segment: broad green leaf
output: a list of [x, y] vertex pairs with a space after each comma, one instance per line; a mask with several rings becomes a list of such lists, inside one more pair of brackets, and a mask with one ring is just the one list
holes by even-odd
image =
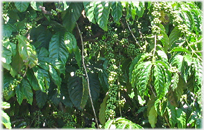
[[171, 47], [173, 45], [175, 41], [179, 39], [181, 33], [179, 29], [177, 28], [179, 27], [175, 27], [171, 32], [169, 36], [169, 46]]
[[32, 105], [33, 99], [33, 92], [31, 87], [27, 80], [23, 79], [21, 82], [21, 91], [23, 94], [24, 96], [25, 94], [25, 97], [30, 105]]
[[39, 6], [43, 6], [43, 2], [39, 2], [31, 1], [30, 4], [33, 9], [37, 11], [41, 11], [41, 8], [40, 10]]
[[122, 12], [123, 8], [121, 2], [119, 1], [115, 1], [117, 2], [113, 2], [111, 6], [111, 10], [112, 8], [111, 13], [111, 14], [113, 18], [114, 22], [119, 23], [120, 19], [122, 16]]
[[1, 113], [2, 119], [1, 120], [2, 124], [6, 127], [4, 128], [11, 129], [12, 129], [11, 122], [10, 123], [10, 118], [7, 113], [6, 113], [2, 110], [1, 109]]
[[17, 86], [15, 89], [15, 91], [17, 98], [18, 104], [19, 102], [20, 106], [24, 98], [24, 94], [22, 90], [21, 89], [22, 86], [18, 85]]
[[38, 82], [34, 74], [33, 70], [27, 70], [26, 74], [27, 80], [28, 80], [30, 85], [32, 86], [33, 90], [40, 90], [40, 88], [38, 84]]
[[100, 71], [98, 74], [99, 80], [102, 87], [105, 92], [107, 92], [109, 87], [108, 80], [108, 74], [104, 71]]
[[18, 11], [23, 12], [25, 12], [27, 9], [29, 5], [29, 2], [14, 2], [15, 5]]
[[72, 2], [69, 6], [69, 7], [66, 11], [66, 13], [63, 17], [62, 15], [63, 22], [63, 26], [68, 30], [66, 31], [72, 32], [73, 28], [74, 29], [76, 22], [82, 14], [81, 15], [83, 8], [83, 4], [81, 3], [76, 3]]
[[41, 91], [43, 92], [47, 91], [45, 90], [48, 89], [50, 85], [50, 80], [49, 76], [48, 71], [45, 70], [37, 67], [35, 67], [34, 69], [33, 67], [34, 75], [36, 78]]
[[71, 101], [69, 96], [69, 92], [66, 90], [68, 90], [67, 83], [65, 84], [67, 85], [63, 84], [63, 81], [61, 87], [60, 93], [61, 91], [61, 102], [67, 107], [72, 108], [73, 107], [73, 103]]
[[174, 73], [174, 74], [171, 81], [172, 85], [171, 83], [171, 89], [172, 87], [173, 91], [179, 86], [177, 85], [179, 81], [179, 77], [178, 73]]
[[19, 35], [16, 37], [18, 40], [18, 51], [20, 56], [25, 64], [29, 66], [31, 68], [38, 64], [37, 54], [35, 50], [35, 47], [28, 42], [27, 41], [26, 37]]
[[167, 86], [165, 84], [165, 78], [164, 78], [165, 76], [162, 69], [164, 69], [159, 65], [157, 64], [155, 65], [153, 71], [154, 69], [154, 75], [155, 79], [154, 82], [154, 86], [158, 99], [162, 99], [168, 91]]
[[104, 99], [103, 100], [103, 101], [100, 106], [99, 113], [99, 119], [100, 123], [104, 126], [106, 122], [105, 116], [106, 112], [105, 114], [106, 106], [107, 99], [109, 98], [109, 97], [107, 94]]
[[74, 105], [74, 106], [80, 110], [81, 109], [80, 107], [82, 96], [82, 92], [83, 88], [82, 83], [82, 79], [76, 76], [72, 76], [74, 77], [70, 77], [68, 81], [69, 81], [68, 84], [68, 90], [70, 99]]
[[[14, 78], [8, 73], [3, 73], [3, 84], [1, 85], [3, 85], [2, 89], [3, 87], [2, 91], [6, 89], [6, 90], [10, 90], [9, 89], [9, 84], [13, 83]], [[4, 99], [6, 99], [7, 102], [11, 97], [15, 96], [15, 92], [13, 91], [9, 91], [8, 94], [9, 95], [3, 95]]]
[[143, 100], [145, 95], [146, 97], [148, 90], [147, 85], [150, 78], [150, 76], [149, 78], [150, 74], [152, 66], [152, 65], [151, 61], [145, 61], [147, 62], [143, 62], [138, 65], [136, 65], [134, 71], [133, 69], [131, 84], [133, 85], [131, 86], [136, 86], [137, 90], [138, 90], [138, 94], [140, 95]]
[[99, 26], [100, 27], [105, 31], [108, 31], [108, 25], [107, 27], [108, 21], [110, 10], [110, 3], [108, 2], [102, 2], [98, 1], [100, 2], [96, 2], [95, 9], [94, 8], [95, 15], [95, 19], [97, 23]]
[[169, 123], [171, 124], [171, 128], [174, 128], [177, 122], [177, 112], [175, 108], [175, 106], [169, 105], [167, 108], [167, 110], [169, 118]]
[[13, 31], [13, 28], [8, 24], [3, 24], [3, 37], [10, 37]]
[[66, 46], [67, 50], [68, 48], [69, 53], [76, 52], [78, 48], [77, 43], [75, 36], [71, 33], [70, 32], [66, 32], [64, 35], [64, 42]]
[[77, 47], [78, 49], [74, 52], [76, 61], [77, 61], [77, 65], [80, 67], [81, 67], [81, 63], [82, 65], [81, 60], [81, 53], [78, 47], [77, 45]]
[[52, 65], [49, 65], [49, 73], [55, 84], [56, 84], [58, 88], [58, 92], [60, 92], [60, 88], [62, 79], [61, 78], [59, 74], [57, 72], [53, 67]]
[[54, 34], [51, 39], [49, 46], [49, 57], [55, 59], [55, 60], [59, 60], [65, 65], [67, 61], [69, 54], [67, 50], [65, 41], [64, 40], [64, 33], [63, 33], [58, 32]]
[[47, 98], [48, 98], [47, 94], [41, 91], [41, 90], [37, 90], [39, 91], [36, 91], [36, 101], [39, 108], [42, 108], [45, 104], [47, 102]]
[[82, 110], [86, 105], [87, 101], [89, 97], [88, 88], [87, 80], [83, 77], [82, 78], [82, 83], [83, 87], [82, 96], [80, 107]]
[[91, 1], [93, 2], [83, 2], [84, 7], [86, 16], [90, 22], [95, 23], [93, 24], [97, 23], [95, 21], [94, 15], [95, 1]]
[[100, 85], [97, 74], [95, 73], [88, 73], [90, 85], [90, 89], [93, 102], [96, 102], [100, 94]]
[[157, 123], [157, 113], [154, 107], [155, 106], [152, 106], [148, 114], [148, 119], [150, 124], [152, 128], [155, 128], [155, 124]]

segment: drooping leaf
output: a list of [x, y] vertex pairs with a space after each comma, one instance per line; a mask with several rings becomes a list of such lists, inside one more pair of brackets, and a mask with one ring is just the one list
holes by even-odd
[[94, 8], [95, 15], [95, 17], [94, 15], [96, 21], [99, 26], [100, 27], [105, 31], [109, 30], [108, 29], [108, 25], [107, 27], [108, 21], [110, 10], [110, 3], [108, 2], [102, 2], [98, 1], [100, 2], [96, 2], [95, 9]]
[[114, 22], [119, 23], [119, 21], [122, 16], [122, 12], [123, 8], [121, 2], [119, 1], [115, 2], [113, 2], [111, 6], [111, 10], [112, 8], [111, 13], [111, 14], [113, 18]]
[[84, 108], [87, 102], [89, 95], [88, 90], [88, 86], [87, 81], [83, 76], [82, 79], [82, 83], [83, 87], [82, 96], [80, 107], [82, 110]]
[[161, 65], [157, 64], [154, 66], [154, 78], [155, 76], [154, 84], [154, 88], [155, 88], [158, 99], [159, 99], [163, 98], [168, 91], [168, 89], [166, 85], [165, 86], [166, 81], [165, 83], [165, 77], [164, 79], [165, 75], [164, 76], [165, 71], [163, 74], [163, 67], [162, 69]]
[[18, 11], [23, 12], [25, 12], [27, 9], [29, 5], [29, 2], [14, 2], [15, 5]]
[[64, 41], [64, 33], [63, 33], [58, 32], [54, 34], [51, 39], [49, 46], [49, 57], [56, 60], [59, 60], [65, 65], [68, 58], [69, 54], [68, 52], [65, 44], [67, 44]]
[[152, 106], [148, 114], [148, 119], [150, 124], [152, 128], [155, 128], [155, 124], [157, 123], [157, 113], [154, 106]]
[[66, 13], [63, 17], [62, 15], [63, 22], [63, 26], [68, 30], [66, 31], [72, 32], [73, 28], [74, 29], [76, 22], [82, 14], [81, 13], [83, 9], [83, 4], [81, 3], [76, 3], [72, 2], [69, 6], [69, 7], [66, 11]]
[[3, 67], [8, 70], [12, 69], [11, 68], [11, 66], [9, 64], [11, 63], [12, 55], [11, 51], [9, 50], [5, 47], [3, 47], [2, 56], [1, 60], [3, 64]]
[[26, 75], [27, 79], [34, 90], [40, 90], [40, 88], [38, 84], [38, 82], [35, 76], [34, 77], [34, 73], [33, 70], [27, 70]]
[[173, 78], [172, 76], [172, 81], [170, 82], [172, 82], [171, 86], [173, 90], [174, 91], [178, 86], [177, 85], [179, 81], [179, 77], [178, 73], [174, 73]]
[[98, 98], [100, 93], [100, 85], [97, 74], [95, 73], [88, 73], [90, 85], [90, 89], [93, 102], [97, 101]]
[[62, 79], [61, 78], [59, 74], [57, 72], [53, 67], [52, 65], [49, 65], [49, 73], [55, 84], [56, 84], [58, 88], [58, 92], [60, 92], [60, 88]]
[[37, 91], [36, 92], [36, 101], [39, 108], [42, 108], [45, 104], [47, 101], [48, 95], [40, 90], [39, 90]]
[[147, 95], [148, 88], [147, 87], [148, 82], [150, 78], [150, 76], [149, 78], [150, 74], [152, 66], [152, 65], [151, 61], [145, 61], [147, 62], [143, 62], [138, 65], [135, 65], [135, 67], [132, 73], [132, 78], [131, 82], [132, 86], [136, 86], [137, 90], [138, 90], [138, 94], [140, 95], [143, 100], [145, 98], [143, 97]]
[[17, 98], [18, 104], [19, 102], [20, 106], [24, 98], [24, 95], [22, 91], [21, 92], [21, 87], [22, 86], [18, 85], [17, 86], [15, 89], [15, 91]]
[[99, 119], [100, 123], [104, 126], [106, 122], [105, 116], [106, 112], [105, 114], [106, 106], [107, 99], [109, 98], [109, 97], [107, 94], [104, 99], [103, 100], [103, 101], [100, 106], [99, 113]]
[[179, 27], [175, 27], [171, 32], [169, 36], [169, 46], [172, 46], [173, 45], [175, 41], [179, 39], [181, 33], [179, 29], [177, 28]]
[[186, 128], [186, 124], [187, 126], [186, 121], [186, 113], [181, 109], [179, 108], [175, 111], [177, 112], [177, 116], [178, 128]]
[[93, 24], [97, 23], [95, 21], [94, 15], [95, 1], [91, 1], [93, 2], [83, 2], [84, 7], [86, 16], [90, 22], [95, 23]]
[[27, 41], [26, 37], [19, 35], [16, 37], [18, 40], [18, 50], [19, 54], [21, 57], [24, 63], [30, 67], [31, 68], [35, 66], [35, 64], [36, 66], [38, 61], [37, 57], [37, 54], [35, 50], [35, 47], [28, 42]]
[[30, 105], [32, 105], [33, 99], [33, 92], [31, 87], [27, 80], [23, 79], [21, 82], [21, 91], [23, 94], [24, 96], [25, 94], [25, 97]]
[[33, 67], [34, 75], [36, 78], [41, 91], [44, 92], [45, 92], [45, 90], [49, 88], [50, 84], [50, 78], [48, 73], [49, 72], [45, 70], [37, 67], [35, 67], [34, 69]]
[[175, 107], [176, 106], [169, 105], [167, 108], [167, 110], [169, 118], [169, 123], [171, 124], [171, 128], [174, 128], [177, 122], [177, 113]]
[[74, 106], [80, 110], [81, 109], [80, 107], [82, 96], [82, 92], [83, 88], [82, 83], [82, 79], [76, 76], [71, 77], [69, 79], [68, 86], [68, 90], [70, 99], [74, 105]]

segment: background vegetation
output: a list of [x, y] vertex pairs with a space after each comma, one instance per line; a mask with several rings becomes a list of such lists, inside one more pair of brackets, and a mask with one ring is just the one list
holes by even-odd
[[202, 19], [201, 2], [117, 2], [35, 2], [3, 2], [3, 11], [2, 15], [3, 23], [3, 32], [1, 58], [3, 74], [3, 82], [2, 123], [5, 128], [123, 128], [201, 128], [202, 112], [201, 96], [202, 76]]

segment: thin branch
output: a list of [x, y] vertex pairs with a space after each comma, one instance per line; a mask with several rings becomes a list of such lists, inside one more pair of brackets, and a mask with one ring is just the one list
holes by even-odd
[[131, 33], [133, 37], [136, 42], [136, 45], [137, 43], [139, 47], [142, 48], [139, 44], [139, 43], [136, 39], [136, 38], [133, 33], [129, 26], [129, 25], [128, 23], [126, 19], [126, 23], [128, 27], [128, 28]]
[[89, 94], [90, 99], [93, 111], [94, 114], [97, 127], [98, 129], [99, 127], [98, 122], [95, 110], [92, 99], [90, 88], [89, 79], [86, 67], [84, 60], [84, 45], [83, 40], [80, 29], [79, 28], [77, 22], [76, 24], [79, 34], [81, 40], [82, 48], [82, 62], [84, 69], [87, 81], [88, 88]]

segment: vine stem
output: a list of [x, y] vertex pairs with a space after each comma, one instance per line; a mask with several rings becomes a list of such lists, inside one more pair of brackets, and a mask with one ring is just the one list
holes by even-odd
[[94, 115], [97, 127], [98, 128], [99, 128], [98, 121], [95, 110], [92, 99], [90, 87], [89, 80], [89, 78], [86, 67], [84, 60], [84, 48], [83, 39], [81, 33], [81, 32], [77, 23], [76, 24], [79, 34], [81, 40], [82, 48], [82, 62], [86, 77], [87, 81], [88, 88], [90, 100]]
[[137, 45], [141, 48], [142, 48], [139, 44], [137, 40], [136, 39], [136, 38], [133, 33], [131, 29], [130, 28], [129, 24], [128, 24], [127, 20], [125, 20], [129, 30], [131, 33], [131, 34], [136, 42]]

